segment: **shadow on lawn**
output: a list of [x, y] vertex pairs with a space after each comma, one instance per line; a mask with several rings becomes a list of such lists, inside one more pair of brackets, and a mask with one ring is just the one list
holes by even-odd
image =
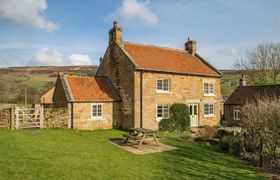
[[186, 140], [171, 137], [164, 138], [164, 142], [180, 149], [168, 152], [165, 152], [167, 156], [163, 157], [165, 162], [161, 168], [167, 171], [174, 171], [178, 177], [186, 177], [186, 176], [194, 178], [221, 179], [241, 179], [256, 178], [265, 179], [255, 171], [253, 167], [247, 165], [239, 160], [221, 153], [217, 152], [213, 146], [208, 146], [204, 144], [199, 144], [194, 142], [190, 142], [186, 143]]

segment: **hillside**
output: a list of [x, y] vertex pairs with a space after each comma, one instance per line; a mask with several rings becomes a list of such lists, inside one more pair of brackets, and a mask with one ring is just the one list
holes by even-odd
[[40, 95], [54, 84], [57, 76], [57, 73], [60, 72], [72, 74], [86, 75], [93, 76], [95, 75], [97, 68], [96, 66], [41, 66], [37, 67], [20, 67], [0, 68], [0, 103], [24, 103], [24, 99], [25, 87], [27, 87], [28, 101], [30, 103], [38, 103]]
[[[24, 103], [24, 99], [25, 87], [27, 87], [28, 99], [29, 103], [39, 102], [40, 95], [54, 84], [57, 76], [57, 73], [60, 72], [72, 74], [85, 75], [94, 76], [97, 70], [98, 66], [39, 66], [37, 67], [20, 67], [0, 68], [0, 103]], [[220, 70], [223, 74], [222, 81], [222, 95], [226, 98], [230, 95], [239, 84], [239, 79], [241, 78], [241, 74], [239, 71], [231, 70]], [[247, 84], [249, 85], [254, 84], [247, 78]]]

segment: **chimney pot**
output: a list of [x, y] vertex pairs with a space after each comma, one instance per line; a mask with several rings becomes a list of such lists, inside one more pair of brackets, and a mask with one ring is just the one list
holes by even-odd
[[113, 22], [113, 27], [117, 27], [118, 26], [118, 22], [116, 21]]

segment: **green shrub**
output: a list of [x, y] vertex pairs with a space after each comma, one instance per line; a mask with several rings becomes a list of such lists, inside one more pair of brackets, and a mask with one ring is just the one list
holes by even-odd
[[162, 119], [159, 124], [161, 132], [162, 131], [168, 131], [170, 132], [175, 131], [175, 124], [172, 118], [167, 118], [169, 119]]
[[171, 131], [184, 132], [190, 125], [190, 117], [187, 105], [183, 104], [173, 104], [170, 108], [170, 118], [168, 119], [163, 119], [159, 124], [160, 129], [163, 131], [168, 131], [173, 132]]
[[230, 132], [224, 129], [219, 129], [218, 132], [219, 139], [221, 139], [225, 136], [227, 136], [231, 133]]
[[230, 154], [239, 156], [241, 152], [242, 148], [240, 135], [239, 134], [237, 135], [229, 135], [222, 138], [220, 143], [219, 146], [220, 150], [223, 152]]

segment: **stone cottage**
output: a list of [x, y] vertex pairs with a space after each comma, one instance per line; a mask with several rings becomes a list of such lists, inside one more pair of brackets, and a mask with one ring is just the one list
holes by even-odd
[[88, 77], [69, 75], [64, 75], [60, 73], [58, 76], [55, 88], [53, 99], [54, 107], [67, 108], [69, 112], [68, 128], [72, 128], [85, 130], [100, 129], [106, 129], [113, 128], [114, 122], [118, 122], [120, 117], [120, 112], [119, 110], [121, 97], [113, 86], [109, 79], [106, 77]]
[[[191, 118], [191, 126], [196, 127], [206, 125], [217, 125], [220, 123], [221, 103], [221, 73], [200, 56], [198, 55], [196, 41], [189, 39], [185, 44], [185, 49], [183, 50], [128, 42], [124, 42], [122, 38], [122, 28], [118, 26], [117, 22], [114, 22], [113, 27], [109, 32], [109, 44], [103, 57], [95, 78], [106, 77], [111, 86], [110, 89], [117, 95], [110, 100], [120, 109], [117, 118], [109, 111], [104, 108], [102, 110], [102, 115], [111, 116], [113, 126], [127, 128], [136, 127], [140, 127], [152, 129], [157, 129], [159, 121], [164, 118], [168, 118], [170, 114], [169, 109], [172, 104], [177, 103], [183, 103], [189, 106]], [[73, 120], [74, 128], [80, 128], [75, 121], [77, 116], [88, 116], [92, 114], [90, 106], [95, 106], [95, 103], [87, 100], [88, 104], [87, 107], [83, 107], [79, 104], [80, 110], [74, 110]], [[59, 102], [61, 97], [59, 95], [62, 88], [58, 88], [55, 93], [53, 100]], [[95, 95], [97, 100], [102, 91], [101, 84], [98, 91]], [[86, 120], [82, 123], [92, 122], [90, 118]], [[80, 88], [81, 83], [77, 83], [75, 88]], [[68, 98], [68, 102], [70, 102], [71, 97], [64, 97], [64, 99]], [[105, 106], [105, 102], [100, 102], [102, 106]], [[87, 129], [97, 128], [92, 126]], [[121, 96], [121, 102], [120, 100], [117, 94]], [[88, 84], [91, 89], [95, 89]], [[107, 94], [112, 92], [106, 91]], [[87, 108], [87, 110], [81, 110]]]
[[223, 124], [229, 126], [240, 126], [242, 121], [241, 110], [242, 106], [243, 106], [247, 103], [256, 102], [256, 98], [260, 96], [261, 97], [280, 97], [280, 85], [268, 85], [252, 86], [248, 86], [246, 85], [246, 81], [242, 78], [239, 85], [226, 101], [224, 104], [224, 116], [225, 116]]

